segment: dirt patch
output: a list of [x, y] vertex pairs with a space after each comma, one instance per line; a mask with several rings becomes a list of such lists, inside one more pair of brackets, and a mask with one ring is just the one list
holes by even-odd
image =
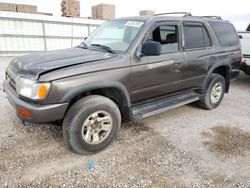
[[[65, 152], [68, 154], [56, 157], [51, 161], [45, 159], [26, 167], [21, 176], [20, 180], [15, 183], [22, 187], [45, 187], [50, 184], [53, 187], [62, 183], [62, 179], [66, 179], [71, 181], [64, 181], [65, 187], [70, 187], [74, 184], [74, 187], [97, 187], [101, 181], [101, 187], [113, 187], [112, 185], [116, 185], [115, 187], [186, 187], [181, 177], [186, 174], [194, 164], [192, 158], [192, 156], [177, 149], [166, 140], [166, 138], [161, 136], [149, 128], [150, 131], [147, 131], [147, 127], [141, 124], [134, 127], [131, 125], [126, 125], [122, 127], [119, 137], [112, 146], [101, 152], [95, 155], [87, 156], [79, 156]], [[91, 172], [86, 170], [84, 161], [91, 159], [95, 161], [95, 169]], [[48, 150], [46, 155], [49, 155]], [[141, 128], [144, 130], [137, 130]]]
[[237, 127], [233, 127], [227, 124], [221, 124], [211, 128], [211, 132], [201, 132], [202, 136], [210, 140], [202, 142], [203, 143], [205, 147], [214, 152], [226, 155], [227, 154], [240, 155], [244, 155], [245, 153], [250, 151], [250, 132], [246, 132]]
[[201, 173], [203, 181], [203, 182], [207, 182], [203, 184], [208, 187], [210, 185], [217, 185], [219, 187], [229, 187], [233, 185], [233, 180], [229, 178], [224, 175], [222, 175], [218, 173], [210, 171], [202, 171]]
[[136, 133], [142, 134], [143, 132], [152, 131], [152, 129], [147, 126], [142, 122], [138, 123], [131, 123], [131, 125]]

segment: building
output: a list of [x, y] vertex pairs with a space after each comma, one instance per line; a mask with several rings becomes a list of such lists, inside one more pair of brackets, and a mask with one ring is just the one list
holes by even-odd
[[115, 5], [107, 4], [99, 4], [95, 6], [92, 6], [92, 19], [93, 19], [110, 20], [115, 18]]
[[16, 12], [31, 13], [37, 13], [37, 6], [30, 5], [20, 4], [4, 3], [0, 3], [0, 11], [5, 11]]
[[37, 6], [32, 5], [20, 4], [4, 3], [0, 3], [0, 11], [16, 12], [27, 13], [40, 14], [47, 15], [51, 15], [52, 17], [52, 14], [50, 13], [37, 12]]
[[151, 10], [141, 10], [139, 13], [140, 16], [151, 16], [155, 14], [155, 11]]
[[76, 0], [63, 0], [61, 4], [61, 6], [62, 16], [67, 17], [80, 17], [80, 2]]
[[0, 3], [0, 11], [6, 11], [17, 12], [16, 4], [4, 3]]

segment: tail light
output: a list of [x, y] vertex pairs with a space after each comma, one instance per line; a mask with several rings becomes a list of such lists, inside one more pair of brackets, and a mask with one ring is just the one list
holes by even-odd
[[244, 59], [242, 53], [241, 55], [240, 64], [242, 65], [244, 63]]

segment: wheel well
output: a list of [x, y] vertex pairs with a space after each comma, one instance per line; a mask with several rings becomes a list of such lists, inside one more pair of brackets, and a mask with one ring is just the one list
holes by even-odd
[[218, 67], [212, 72], [218, 74], [224, 77], [226, 82], [226, 92], [225, 90], [226, 94], [229, 90], [230, 81], [229, 74], [229, 67], [225, 66], [222, 66]]
[[120, 110], [123, 122], [130, 120], [130, 116], [129, 111], [128, 102], [124, 93], [121, 91], [119, 89], [110, 87], [111, 88], [93, 89], [95, 90], [86, 91], [76, 96], [71, 100], [68, 108], [73, 105], [76, 101], [86, 96], [93, 95], [100, 95], [106, 97], [110, 99], [117, 105]]

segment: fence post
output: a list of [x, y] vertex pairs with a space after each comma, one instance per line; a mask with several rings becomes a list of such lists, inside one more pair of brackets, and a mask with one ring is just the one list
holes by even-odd
[[73, 17], [71, 20], [71, 49], [73, 46], [73, 37], [74, 39], [73, 32], [73, 28], [74, 24], [73, 21]]
[[90, 24], [88, 24], [88, 35], [87, 38], [90, 34]]
[[47, 50], [47, 44], [46, 39], [45, 26], [44, 21], [42, 21], [43, 37], [44, 41], [44, 46], [46, 52]]

